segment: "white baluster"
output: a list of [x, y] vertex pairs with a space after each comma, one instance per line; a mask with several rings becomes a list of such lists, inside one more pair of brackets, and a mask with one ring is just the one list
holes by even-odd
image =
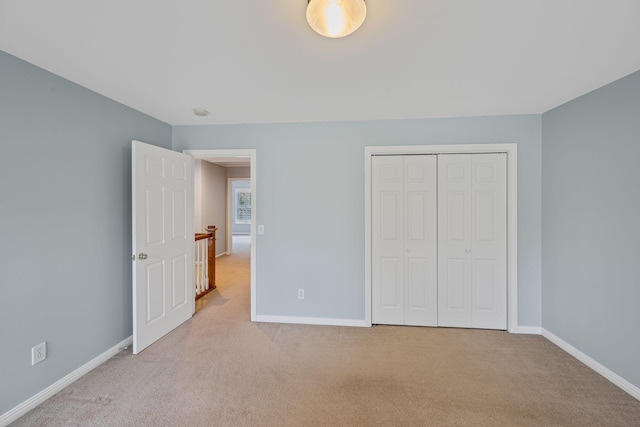
[[198, 243], [198, 293], [201, 293], [204, 289], [203, 283], [202, 280], [202, 249], [202, 240], [199, 240]]
[[204, 277], [203, 267], [204, 263], [204, 249], [203, 244], [204, 240], [200, 240], [199, 242], [200, 248], [200, 258], [199, 262], [200, 274], [200, 292], [202, 292], [205, 290]]
[[203, 281], [204, 289], [207, 290], [209, 289], [208, 265], [208, 239], [205, 239], [200, 242], [204, 243], [202, 244], [203, 250], [203, 269], [202, 267], [203, 275]]
[[200, 293], [201, 293], [200, 274], [200, 255], [201, 257], [200, 250], [200, 241], [196, 241], [195, 244], [195, 289], [196, 295]]

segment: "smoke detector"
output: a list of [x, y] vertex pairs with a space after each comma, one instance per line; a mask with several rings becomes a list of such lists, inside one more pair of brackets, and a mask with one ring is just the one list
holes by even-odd
[[193, 111], [196, 116], [198, 116], [203, 117], [208, 115], [209, 113], [206, 109], [202, 108], [194, 108]]

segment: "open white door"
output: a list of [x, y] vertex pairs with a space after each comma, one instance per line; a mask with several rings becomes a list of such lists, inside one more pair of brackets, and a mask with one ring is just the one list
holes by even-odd
[[135, 259], [133, 263], [133, 354], [138, 353], [191, 317], [195, 311], [194, 288], [194, 196], [193, 157], [137, 141], [132, 141], [132, 248]]

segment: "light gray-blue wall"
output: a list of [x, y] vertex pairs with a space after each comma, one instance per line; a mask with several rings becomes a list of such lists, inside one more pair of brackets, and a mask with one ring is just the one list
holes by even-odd
[[[257, 311], [259, 315], [293, 316], [348, 319], [364, 319], [364, 149], [367, 145], [518, 143], [518, 304], [520, 325], [540, 326], [541, 216], [541, 125], [539, 115], [419, 120], [205, 126], [178, 126], [173, 128], [173, 150], [195, 149], [255, 148], [257, 152], [257, 223], [265, 225], [265, 234], [257, 237]], [[297, 288], [305, 288], [305, 300], [297, 300]]]
[[206, 161], [202, 161], [201, 166], [201, 205], [202, 231], [205, 231], [207, 226], [214, 226], [218, 227], [215, 245], [215, 255], [225, 254], [227, 250], [227, 243], [224, 237], [227, 233], [227, 191], [226, 168]]
[[640, 388], [640, 87], [640, 71], [624, 78], [545, 113], [542, 118], [543, 140], [543, 189], [542, 193], [543, 267], [542, 309], [543, 327]]
[[[131, 139], [137, 139], [169, 148], [171, 144], [171, 127], [167, 125], [0, 51], [0, 404], [0, 415], [11, 409], [131, 335], [132, 331], [131, 282]], [[48, 341], [48, 359], [31, 367], [31, 347], [43, 341]]]

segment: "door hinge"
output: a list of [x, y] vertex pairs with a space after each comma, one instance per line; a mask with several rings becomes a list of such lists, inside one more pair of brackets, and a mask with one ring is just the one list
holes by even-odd
[[136, 257], [134, 253], [133, 255], [131, 255], [132, 262], [133, 261], [135, 261]]

